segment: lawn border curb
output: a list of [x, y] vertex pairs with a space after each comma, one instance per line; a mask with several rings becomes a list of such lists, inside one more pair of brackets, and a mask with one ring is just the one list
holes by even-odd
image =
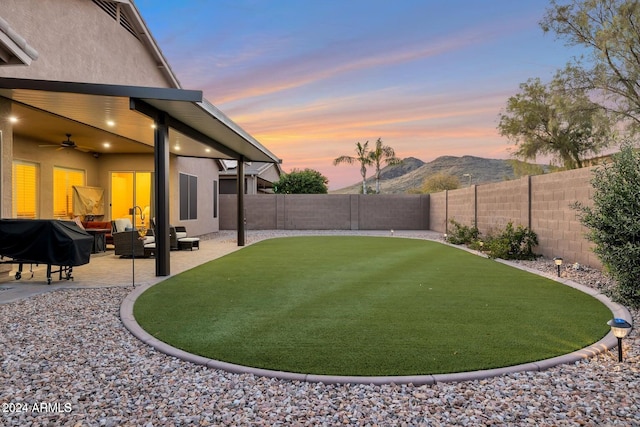
[[[406, 376], [340, 376], [309, 374], [279, 371], [249, 367], [211, 359], [186, 352], [159, 340], [148, 333], [135, 320], [133, 309], [136, 299], [157, 282], [137, 287], [125, 297], [120, 306], [120, 317], [123, 324], [136, 338], [160, 352], [188, 362], [232, 373], [253, 375], [285, 380], [332, 384], [370, 384], [374, 385], [397, 384], [430, 385], [434, 384], [480, 380], [502, 375], [530, 371], [542, 371], [558, 365], [575, 363], [608, 351], [617, 346], [617, 340], [611, 332], [594, 344], [571, 353], [544, 360], [500, 368], [456, 373]], [[496, 261], [555, 281], [574, 288], [597, 299], [610, 309], [614, 318], [622, 318], [633, 324], [631, 315], [627, 308], [612, 301], [606, 296], [596, 290], [566, 279], [560, 278], [528, 268], [517, 263], [501, 260]], [[455, 246], [481, 256], [478, 252]]]

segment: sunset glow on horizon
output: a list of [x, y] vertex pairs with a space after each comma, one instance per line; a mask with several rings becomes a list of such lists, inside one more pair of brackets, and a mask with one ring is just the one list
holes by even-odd
[[371, 146], [379, 137], [402, 158], [413, 156], [427, 162], [444, 155], [507, 158], [513, 146], [496, 130], [499, 115], [509, 97], [517, 93], [519, 84], [535, 76], [547, 81], [577, 53], [541, 30], [538, 24], [550, 3], [545, 0], [437, 0], [406, 0], [395, 2], [376, 0], [187, 0], [179, 2], [136, 1], [136, 5], [184, 88], [202, 90], [206, 98], [282, 160], [282, 170], [313, 168], [328, 177], [330, 189], [342, 188], [360, 181], [359, 166], [333, 166], [332, 160], [341, 155], [355, 155], [355, 143], [369, 141]]

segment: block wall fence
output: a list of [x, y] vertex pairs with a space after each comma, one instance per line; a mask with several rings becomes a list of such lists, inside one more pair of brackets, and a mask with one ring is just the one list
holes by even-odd
[[[577, 212], [570, 206], [577, 201], [590, 205], [593, 191], [591, 184], [592, 168], [581, 169], [528, 177], [496, 183], [470, 186], [465, 188], [426, 195], [245, 195], [245, 215], [248, 230], [305, 230], [390, 230], [433, 230], [444, 234], [450, 230], [452, 219], [464, 225], [476, 225], [482, 234], [487, 235], [503, 229], [508, 222], [529, 227], [537, 234], [540, 243], [535, 252], [550, 258], [558, 256], [569, 262], [600, 268], [601, 264], [592, 250], [593, 246], [584, 236], [588, 230], [580, 223]], [[236, 229], [236, 195], [220, 195], [220, 230]]]
[[[387, 230], [393, 229], [416, 230], [429, 230], [428, 216], [429, 212], [429, 195], [306, 195], [302, 194], [282, 195], [259, 194], [257, 195], [245, 195], [244, 208], [245, 206], [246, 229], [251, 230]], [[236, 195], [221, 194], [219, 199], [220, 205], [220, 230], [236, 229], [237, 213]]]

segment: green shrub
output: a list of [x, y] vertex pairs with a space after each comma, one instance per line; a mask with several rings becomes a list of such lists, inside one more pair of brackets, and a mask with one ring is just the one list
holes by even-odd
[[477, 241], [480, 234], [478, 228], [475, 226], [471, 227], [463, 225], [457, 222], [453, 219], [451, 219], [450, 222], [453, 228], [446, 237], [446, 241], [453, 244], [462, 245], [460, 244], [468, 245], [472, 243]]
[[488, 252], [488, 255], [492, 258], [499, 258], [507, 260], [529, 260], [534, 259], [538, 256], [533, 252], [533, 247], [538, 245], [537, 234], [527, 227], [519, 225], [516, 229], [510, 221], [504, 230], [497, 235], [487, 238], [484, 247]]
[[534, 259], [538, 256], [533, 252], [533, 248], [538, 245], [538, 241], [537, 234], [527, 227], [521, 226], [514, 228], [513, 223], [509, 221], [504, 230], [493, 236], [489, 236], [481, 239], [479, 229], [475, 226], [466, 226], [459, 223], [452, 219], [450, 222], [452, 226], [445, 240], [450, 243], [460, 245], [465, 245], [472, 249], [487, 252], [489, 257], [494, 258], [499, 258], [507, 260], [529, 260]]
[[636, 307], [640, 305], [640, 153], [629, 144], [625, 144], [620, 152], [612, 157], [613, 161], [595, 169], [591, 182], [594, 189], [592, 208], [577, 202], [573, 207], [578, 210], [581, 223], [589, 228], [588, 239], [595, 244], [594, 251], [601, 261], [604, 267], [615, 280], [617, 285], [612, 297], [623, 303]]

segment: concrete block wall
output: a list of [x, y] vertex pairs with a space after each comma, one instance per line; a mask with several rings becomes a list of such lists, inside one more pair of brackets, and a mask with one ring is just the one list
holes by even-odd
[[[245, 195], [245, 215], [247, 222], [247, 229], [323, 230], [429, 229], [429, 197], [425, 195], [263, 195]], [[236, 229], [237, 213], [236, 195], [220, 194], [220, 229]]]
[[[300, 229], [326, 230], [335, 229], [351, 229], [352, 225], [352, 212], [353, 208], [350, 195], [310, 195], [296, 194], [294, 195], [275, 195], [284, 199], [284, 211], [282, 214], [284, 218], [284, 224], [279, 224], [282, 228], [291, 230]], [[247, 223], [250, 230], [252, 228], [251, 223]], [[273, 197], [268, 194], [267, 197]]]
[[517, 180], [501, 182], [488, 185], [481, 185], [477, 187], [477, 197], [478, 203], [477, 210], [477, 226], [481, 233], [486, 234], [499, 230], [504, 229], [507, 223], [512, 222], [514, 226], [529, 226], [529, 211], [528, 207], [529, 199], [529, 178], [525, 177]]
[[420, 230], [429, 228], [428, 207], [430, 198], [426, 195], [383, 195], [359, 196], [354, 196], [358, 201], [358, 207], [359, 229], [366, 230], [395, 229], [413, 229]]
[[[593, 245], [585, 237], [588, 230], [580, 223], [577, 213], [571, 206], [578, 201], [590, 206], [593, 192], [590, 182], [593, 168], [573, 170], [529, 177], [497, 183], [479, 185], [475, 188], [476, 194], [472, 193], [466, 188], [431, 195], [430, 224], [442, 224], [442, 218], [454, 219], [462, 224], [470, 226], [474, 224], [473, 215], [469, 215], [469, 206], [475, 206], [475, 223], [482, 234], [489, 235], [504, 229], [508, 222], [512, 222], [514, 226], [522, 225], [531, 228], [538, 236], [539, 244], [535, 252], [549, 258], [562, 257], [566, 262], [582, 264], [601, 269], [601, 263], [592, 251]], [[436, 231], [444, 232], [443, 228], [435, 228], [431, 227]]]
[[429, 219], [430, 229], [444, 234], [448, 231], [447, 216], [447, 207], [448, 191], [434, 193], [429, 195]]
[[448, 191], [448, 212], [447, 219], [449, 231], [451, 228], [450, 220], [454, 220], [458, 223], [471, 226], [476, 223], [476, 197], [475, 197], [477, 186], [474, 185], [469, 187], [464, 188], [453, 191]]
[[537, 233], [539, 241], [538, 252], [548, 257], [560, 256], [567, 261], [597, 267], [602, 266], [592, 250], [593, 244], [584, 237], [588, 230], [580, 223], [577, 211], [571, 207], [577, 200], [590, 206], [593, 193], [593, 189], [590, 183], [592, 172], [591, 167], [575, 170], [531, 177], [532, 183], [531, 212], [532, 222], [531, 228]]

